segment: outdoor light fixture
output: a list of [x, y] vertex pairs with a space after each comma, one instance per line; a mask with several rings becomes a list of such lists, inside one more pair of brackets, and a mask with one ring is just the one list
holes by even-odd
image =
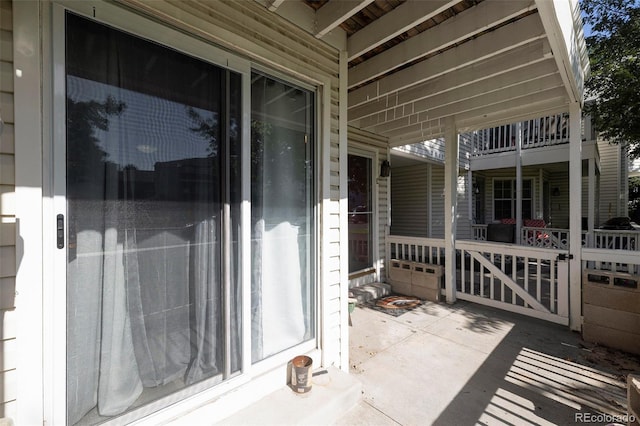
[[553, 190], [552, 195], [554, 196], [558, 196], [560, 195], [560, 191], [558, 187], [555, 187]]
[[391, 171], [390, 162], [387, 160], [383, 160], [380, 167], [380, 177], [389, 177], [390, 175], [390, 169]]
[[473, 190], [475, 194], [479, 194], [480, 193], [480, 189], [478, 184], [477, 183], [473, 185]]

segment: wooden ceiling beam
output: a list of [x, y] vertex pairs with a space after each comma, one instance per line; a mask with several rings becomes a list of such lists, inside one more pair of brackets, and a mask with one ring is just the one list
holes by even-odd
[[421, 62], [357, 89], [349, 93], [349, 105], [355, 106], [381, 98], [387, 95], [433, 78], [449, 73], [515, 48], [544, 38], [545, 34], [537, 14], [523, 18], [516, 23], [504, 26], [489, 33]]
[[[349, 87], [354, 87], [390, 71], [400, 66], [434, 53], [453, 45], [534, 9], [536, 4], [530, 0], [505, 1], [487, 0], [474, 7], [470, 8], [432, 28], [406, 40], [399, 44], [349, 69]], [[393, 11], [362, 30], [349, 37], [347, 41], [348, 50], [352, 47], [354, 37], [370, 28], [383, 19], [391, 16]], [[408, 2], [394, 10], [394, 12], [410, 4]], [[434, 2], [421, 2], [429, 5]]]
[[545, 59], [537, 54], [530, 56], [522, 53], [524, 49], [517, 49], [506, 58], [507, 54], [492, 60], [493, 64], [486, 63], [481, 66], [473, 66], [461, 69], [394, 94], [382, 99], [370, 103], [364, 104], [349, 110], [349, 121], [361, 120], [368, 116], [389, 110], [401, 108], [413, 112], [424, 109], [428, 105], [447, 103], [500, 89], [555, 73], [557, 73], [555, 62], [552, 58]]
[[[411, 112], [403, 108], [396, 114], [392, 115], [388, 112], [375, 115], [362, 120], [359, 127], [380, 133], [409, 124], [458, 114], [465, 111], [479, 108], [485, 105], [489, 105], [527, 96], [548, 89], [562, 86], [563, 82], [558, 72], [528, 81], [504, 87], [488, 92], [479, 91], [474, 95], [467, 95], [464, 88], [459, 90], [461, 94], [455, 93], [450, 98], [454, 102], [448, 102], [444, 100], [439, 102], [435, 98], [433, 103], [428, 102], [431, 98], [422, 103], [420, 108]], [[395, 118], [389, 120], [390, 116]]]
[[459, 2], [459, 0], [434, 0], [430, 1], [418, 0], [407, 0], [405, 3], [399, 6], [349, 37], [347, 42], [348, 56], [349, 61], [381, 45], [391, 39], [426, 21]]
[[316, 22], [315, 37], [320, 39], [347, 19], [372, 3], [375, 0], [340, 0], [338, 1], [330, 1], [316, 11]]

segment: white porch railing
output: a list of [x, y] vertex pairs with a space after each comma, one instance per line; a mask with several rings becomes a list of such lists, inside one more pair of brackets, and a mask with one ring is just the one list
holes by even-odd
[[458, 280], [456, 290], [457, 298], [487, 305], [563, 324], [568, 324], [568, 267], [567, 262], [557, 260], [561, 254], [567, 255], [567, 251], [544, 248], [529, 247], [489, 242], [460, 241], [456, 241]]
[[568, 250], [569, 246], [569, 231], [565, 229], [555, 228], [523, 227], [521, 229], [521, 245], [531, 247], [550, 248], [555, 249]]
[[487, 225], [485, 224], [472, 224], [471, 226], [473, 238], [476, 241], [486, 241], [487, 239]]
[[[569, 114], [557, 114], [549, 116], [522, 122], [522, 149], [541, 147], [565, 143], [569, 142]], [[480, 130], [474, 133], [473, 142], [473, 155], [478, 156], [508, 151], [512, 151], [516, 150], [516, 136], [517, 126], [513, 124]]]
[[[640, 232], [628, 230], [602, 230], [598, 229], [590, 233], [586, 231], [582, 231], [582, 247], [603, 249], [640, 251]], [[568, 250], [570, 233], [568, 229], [539, 227], [521, 227], [520, 241], [520, 245], [530, 247], [548, 248], [564, 250]], [[472, 232], [474, 241], [487, 241], [487, 224], [471, 224]]]
[[444, 239], [436, 239], [387, 235], [386, 239], [388, 260], [387, 258], [387, 265], [391, 259], [403, 260], [430, 264], [435, 264], [444, 266], [445, 257], [444, 256], [445, 243]]
[[582, 253], [583, 269], [599, 270], [609, 272], [621, 272], [636, 275], [640, 275], [640, 257], [637, 250], [617, 250], [594, 248], [583, 248]]
[[640, 247], [638, 243], [640, 239], [640, 232], [629, 230], [594, 230], [594, 235], [593, 237], [594, 241], [592, 247], [595, 248], [609, 249], [624, 250], [638, 251]]
[[[456, 266], [457, 270], [456, 293], [458, 298], [488, 305], [563, 324], [568, 324], [567, 291], [567, 262], [558, 261], [558, 254], [567, 254], [566, 250], [509, 245], [489, 242], [463, 241], [459, 239], [456, 243]], [[387, 235], [387, 264], [391, 264], [392, 259], [440, 265], [444, 266], [446, 260], [444, 255], [445, 241], [441, 239], [436, 239]]]

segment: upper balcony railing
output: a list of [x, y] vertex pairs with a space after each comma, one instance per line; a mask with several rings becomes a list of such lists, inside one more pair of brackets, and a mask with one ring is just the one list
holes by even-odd
[[[569, 142], [569, 115], [565, 113], [548, 116], [532, 120], [528, 120], [521, 123], [522, 139], [522, 149], [534, 148], [561, 144]], [[478, 156], [516, 150], [517, 135], [518, 127], [516, 124], [511, 124], [490, 128], [474, 132], [473, 137], [473, 156]]]

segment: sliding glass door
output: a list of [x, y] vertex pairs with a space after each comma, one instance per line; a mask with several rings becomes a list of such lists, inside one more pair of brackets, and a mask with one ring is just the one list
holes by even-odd
[[240, 230], [241, 75], [70, 13], [66, 15], [66, 79], [67, 285], [67, 419], [70, 424], [94, 424], [207, 379], [213, 384], [239, 373], [241, 366], [241, 298], [239, 272]]
[[[95, 424], [117, 418], [117, 422], [129, 422], [245, 373], [253, 374], [286, 363], [291, 353], [317, 348], [317, 266], [316, 95], [313, 88], [249, 68], [251, 63], [180, 33], [175, 43], [200, 56], [193, 56], [60, 8], [55, 22], [64, 23], [64, 41], [54, 42], [55, 115], [62, 119], [54, 121], [56, 169], [55, 187], [65, 194], [56, 210], [64, 230], [57, 235], [59, 259], [66, 258], [65, 354], [66, 423], [70, 424]], [[168, 30], [164, 27], [144, 21], [144, 35]], [[219, 53], [218, 63], [234, 64], [241, 73], [203, 59]]]

